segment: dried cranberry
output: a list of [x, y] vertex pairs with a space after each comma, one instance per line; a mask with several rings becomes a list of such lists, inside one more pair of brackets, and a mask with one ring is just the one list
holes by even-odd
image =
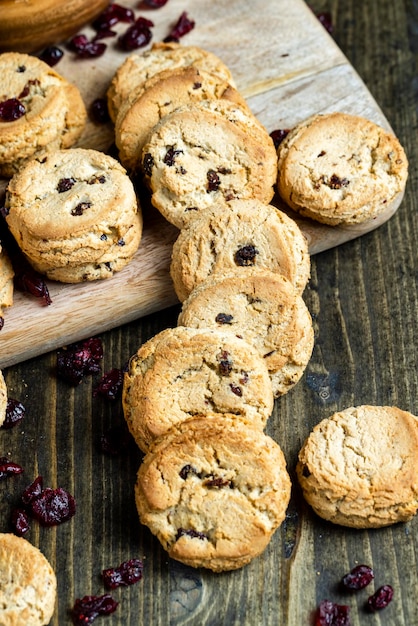
[[224, 313], [220, 313], [216, 315], [215, 320], [217, 323], [224, 324], [232, 324], [233, 316], [230, 314]]
[[62, 193], [65, 192], [69, 190], [73, 187], [76, 182], [75, 178], [69, 177], [71, 178], [63, 178], [58, 181], [57, 188], [58, 193]]
[[153, 175], [152, 174], [152, 169], [154, 164], [154, 160], [153, 156], [149, 153], [144, 154], [143, 162], [143, 166], [144, 172], [149, 176]]
[[341, 178], [334, 174], [333, 174], [330, 179], [329, 178], [328, 184], [331, 189], [340, 189], [349, 185], [349, 180], [345, 178]]
[[51, 488], [45, 488], [37, 498], [30, 503], [30, 509], [32, 516], [44, 526], [53, 526], [58, 525], [67, 521], [74, 516], [76, 509], [76, 505], [75, 500], [72, 495], [62, 488], [53, 489]]
[[325, 29], [331, 34], [333, 33], [333, 25], [331, 13], [327, 12], [321, 12], [316, 15], [316, 16]]
[[350, 626], [351, 624], [349, 614], [350, 608], [345, 605], [340, 605], [328, 600], [323, 600], [319, 605], [315, 619], [314, 626]]
[[7, 122], [11, 122], [16, 120], [22, 117], [26, 112], [25, 106], [16, 98], [10, 98], [0, 103], [0, 119]]
[[227, 351], [223, 350], [220, 355], [218, 359], [219, 363], [219, 371], [221, 376], [228, 376], [231, 372], [233, 367], [233, 363], [229, 353]]
[[155, 9], [157, 9], [163, 7], [167, 2], [167, 0], [143, 0], [143, 4], [144, 4], [150, 8]]
[[167, 151], [165, 156], [163, 160], [165, 164], [169, 166], [173, 166], [175, 162], [175, 159], [178, 155], [183, 153], [183, 150], [175, 150], [173, 146], [171, 146]]
[[95, 58], [103, 55], [107, 47], [105, 43], [94, 41], [89, 41], [87, 37], [82, 34], [78, 34], [71, 39], [69, 43], [69, 49], [77, 54], [78, 58]]
[[100, 362], [103, 357], [103, 350], [101, 340], [97, 338], [92, 338], [80, 343], [73, 344], [62, 350], [57, 352], [57, 375], [62, 378], [75, 385], [79, 384], [86, 375], [96, 373], [100, 370]]
[[354, 590], [358, 590], [362, 589], [368, 585], [374, 578], [374, 573], [372, 568], [366, 565], [358, 565], [342, 578], [342, 584], [345, 589]]
[[96, 98], [92, 103], [90, 107], [90, 113], [92, 120], [100, 124], [104, 124], [110, 121], [110, 118], [108, 110], [107, 103], [105, 98]]
[[368, 607], [371, 611], [375, 611], [380, 610], [387, 607], [392, 600], [393, 596], [393, 588], [389, 585], [383, 585], [375, 591], [375, 593], [368, 598], [367, 603]]
[[15, 284], [19, 289], [32, 295], [38, 298], [42, 298], [45, 305], [50, 305], [52, 302], [49, 292], [49, 290], [43, 277], [34, 270], [30, 268], [28, 268], [21, 272], [15, 274]]
[[225, 479], [221, 477], [212, 477], [203, 481], [203, 485], [210, 488], [221, 488], [226, 486], [230, 486], [231, 488], [232, 484], [229, 479]]
[[22, 493], [21, 499], [24, 505], [29, 505], [41, 495], [43, 490], [43, 477], [39, 475]]
[[203, 540], [207, 539], [207, 537], [203, 532], [197, 531], [193, 529], [188, 529], [180, 528], [177, 530], [176, 537], [176, 542], [181, 536], [185, 535], [189, 536], [193, 538], [197, 538], [201, 540]]
[[108, 615], [112, 613], [116, 610], [118, 604], [108, 593], [101, 596], [85, 596], [80, 599], [76, 599], [71, 615], [74, 626], [86, 626], [93, 623], [96, 618], [101, 615]]
[[12, 510], [11, 517], [11, 524], [13, 528], [15, 535], [22, 536], [28, 532], [30, 528], [29, 517], [27, 513], [24, 509], [20, 508], [16, 508]]
[[63, 57], [64, 53], [59, 47], [55, 46], [49, 46], [43, 50], [39, 56], [40, 59], [46, 63], [51, 67], [55, 66], [61, 59]]
[[112, 456], [116, 456], [122, 453], [128, 447], [130, 440], [130, 434], [125, 424], [122, 426], [115, 426], [111, 428], [104, 434], [100, 437], [100, 445], [102, 452], [103, 452]]
[[213, 170], [209, 170], [207, 173], [207, 182], [208, 180], [207, 189], [207, 193], [217, 191], [220, 185], [220, 180], [218, 174]]
[[195, 22], [189, 18], [187, 12], [183, 11], [181, 14], [176, 23], [172, 29], [164, 40], [164, 42], [177, 41], [193, 29], [195, 25]]
[[122, 369], [113, 368], [113, 369], [104, 374], [98, 384], [95, 388], [93, 392], [93, 396], [97, 396], [100, 395], [104, 397], [109, 400], [115, 400], [120, 394], [122, 388], [124, 375]]
[[92, 204], [93, 203], [85, 201], [87, 202], [81, 202], [74, 207], [71, 211], [71, 215], [74, 216], [79, 216], [83, 215], [86, 210], [92, 206]]
[[255, 264], [255, 259], [257, 254], [259, 254], [258, 250], [256, 249], [254, 245], [250, 244], [245, 246], [244, 246], [236, 251], [234, 255], [234, 259], [235, 263], [239, 266], [251, 266]]
[[274, 145], [276, 149], [288, 134], [291, 131], [288, 129], [276, 129], [276, 130], [271, 131], [270, 136], [273, 141]]
[[16, 463], [11, 461], [5, 457], [0, 457], [0, 480], [7, 478], [13, 475], [20, 474], [24, 471], [22, 467]]
[[241, 397], [242, 397], [242, 390], [239, 386], [232, 383], [229, 385], [231, 390], [236, 396]]
[[152, 35], [151, 29], [154, 25], [152, 21], [142, 17], [139, 17], [118, 39], [119, 47], [125, 51], [131, 51], [145, 46], [150, 42]]
[[40, 81], [38, 79], [34, 79], [28, 81], [21, 92], [17, 98], [22, 99], [28, 96], [30, 92], [32, 86], [36, 86], [40, 85]]
[[143, 564], [142, 560], [138, 558], [134, 558], [122, 563], [117, 567], [103, 570], [102, 575], [105, 586], [109, 589], [114, 589], [121, 586], [128, 586], [137, 583], [142, 579], [143, 569]]
[[9, 429], [13, 427], [19, 423], [25, 417], [26, 409], [22, 403], [15, 399], [9, 398], [7, 401], [6, 410], [6, 414], [5, 419], [2, 425], [3, 429]]
[[119, 22], [124, 22], [131, 23], [135, 20], [133, 10], [115, 3], [112, 3], [93, 21], [92, 26], [96, 31], [105, 31]]
[[199, 474], [195, 468], [191, 465], [190, 464], [186, 464], [180, 471], [179, 473], [180, 477], [184, 480], [186, 480], [189, 474], [193, 474], [194, 475], [199, 476]]

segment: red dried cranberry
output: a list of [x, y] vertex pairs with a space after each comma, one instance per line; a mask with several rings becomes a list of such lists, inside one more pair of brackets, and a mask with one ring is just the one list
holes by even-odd
[[23, 116], [26, 112], [25, 106], [16, 98], [10, 98], [0, 103], [0, 120], [10, 122], [17, 120]]
[[152, 21], [142, 17], [139, 17], [118, 39], [118, 43], [120, 48], [125, 51], [131, 51], [145, 46], [150, 42], [152, 35], [151, 29], [154, 25]]
[[24, 471], [22, 467], [16, 463], [11, 461], [5, 457], [0, 457], [0, 480], [7, 478], [13, 475], [20, 474]]
[[28, 532], [30, 528], [29, 517], [27, 513], [24, 509], [18, 508], [12, 509], [11, 518], [11, 524], [13, 528], [14, 533], [19, 536], [22, 536]]
[[82, 34], [78, 34], [71, 39], [69, 43], [69, 49], [77, 54], [78, 57], [83, 59], [90, 58], [95, 58], [103, 55], [107, 47], [107, 45], [101, 42], [93, 41], [89, 41], [87, 37]]
[[74, 216], [80, 216], [84, 214], [84, 212], [92, 206], [92, 202], [82, 202], [78, 204], [71, 210], [71, 215]]
[[189, 18], [187, 12], [182, 12], [175, 25], [164, 40], [164, 42], [177, 41], [193, 29], [195, 25], [195, 22]]
[[350, 608], [345, 605], [340, 605], [328, 600], [323, 600], [318, 607], [314, 622], [315, 626], [351, 626], [349, 614]]
[[102, 124], [104, 124], [110, 121], [110, 118], [107, 105], [107, 102], [105, 98], [96, 98], [92, 103], [90, 107], [90, 114], [93, 121]]
[[108, 615], [112, 613], [116, 610], [118, 604], [108, 593], [101, 596], [85, 596], [80, 599], [76, 599], [71, 615], [74, 626], [87, 626], [93, 622], [99, 615]]
[[231, 390], [236, 396], [241, 397], [242, 397], [242, 390], [239, 386], [232, 383], [229, 385]]
[[230, 314], [224, 313], [220, 313], [216, 315], [215, 320], [217, 323], [224, 324], [232, 324], [233, 316]]
[[193, 474], [194, 475], [199, 476], [199, 474], [195, 468], [191, 465], [190, 464], [186, 464], [180, 471], [179, 473], [180, 477], [184, 480], [186, 480], [189, 474]]
[[35, 80], [29, 80], [24, 87], [22, 91], [17, 98], [22, 99], [28, 96], [30, 92], [32, 86], [36, 86], [40, 85], [40, 81], [37, 79], [33, 79]]
[[277, 150], [277, 148], [288, 134], [290, 131], [290, 129], [276, 129], [276, 130], [271, 131], [270, 136], [273, 141], [275, 147]]
[[122, 453], [128, 447], [130, 440], [130, 434], [125, 424], [124, 426], [115, 426], [111, 428], [104, 434], [100, 437], [100, 445], [102, 452], [103, 452], [112, 456], [116, 456]]
[[175, 162], [175, 158], [180, 154], [183, 154], [183, 150], [175, 150], [173, 146], [171, 146], [167, 151], [165, 156], [163, 160], [165, 164], [169, 166], [173, 166]]
[[207, 537], [203, 532], [197, 531], [193, 529], [189, 529], [179, 528], [176, 534], [176, 542], [181, 536], [186, 535], [192, 538], [197, 538], [201, 540], [203, 540], [207, 539]]
[[153, 175], [152, 174], [152, 168], [154, 164], [154, 160], [153, 156], [149, 153], [144, 154], [143, 162], [143, 166], [144, 172], [149, 176]]
[[64, 53], [59, 47], [55, 46], [49, 46], [43, 50], [39, 56], [40, 59], [46, 63], [51, 67], [55, 66], [61, 59], [63, 57]]
[[331, 13], [327, 12], [321, 12], [316, 15], [316, 16], [325, 29], [331, 34], [333, 33], [333, 25]]
[[358, 565], [342, 578], [342, 584], [345, 589], [354, 590], [359, 590], [365, 588], [374, 578], [374, 573], [372, 568], [366, 565]]
[[220, 355], [218, 359], [219, 363], [219, 371], [221, 376], [228, 376], [231, 372], [233, 367], [233, 363], [229, 353], [225, 350], [223, 350]]
[[69, 190], [73, 187], [76, 182], [75, 178], [69, 177], [71, 178], [63, 178], [58, 181], [57, 188], [58, 193], [63, 193]]
[[34, 270], [30, 268], [28, 268], [21, 272], [15, 274], [15, 283], [17, 288], [38, 298], [42, 298], [45, 305], [50, 305], [52, 302], [49, 292], [49, 290], [43, 277]]
[[98, 32], [107, 30], [119, 22], [125, 22], [130, 23], [134, 22], [134, 11], [131, 9], [114, 3], [111, 4], [93, 21], [92, 26]]
[[22, 403], [15, 399], [9, 398], [7, 401], [6, 410], [6, 414], [5, 419], [2, 425], [3, 429], [8, 429], [13, 427], [19, 423], [25, 416], [26, 410]]
[[203, 485], [210, 488], [221, 488], [227, 486], [232, 487], [232, 483], [231, 480], [222, 478], [223, 477], [212, 477], [203, 481]]
[[30, 503], [30, 510], [33, 517], [43, 525], [48, 527], [58, 525], [67, 521], [74, 516], [76, 509], [76, 505], [75, 500], [72, 495], [62, 488], [53, 489], [51, 488], [45, 488], [37, 498]]
[[109, 589], [114, 589], [121, 586], [128, 586], [137, 583], [142, 579], [143, 569], [143, 564], [142, 560], [138, 558], [134, 558], [122, 563], [117, 567], [103, 570], [102, 575], [105, 586]]
[[57, 375], [74, 385], [78, 385], [86, 375], [96, 373], [100, 370], [100, 362], [103, 357], [103, 350], [101, 340], [97, 338], [92, 338], [80, 343], [73, 344], [62, 350], [57, 352]]
[[102, 395], [109, 400], [115, 400], [120, 394], [122, 388], [124, 375], [122, 369], [113, 368], [113, 369], [103, 375], [103, 376], [94, 390], [93, 393], [94, 396]]
[[208, 180], [207, 189], [207, 193], [217, 191], [220, 185], [220, 180], [218, 174], [213, 170], [209, 170], [207, 173], [207, 182]]
[[237, 250], [234, 255], [234, 259], [235, 263], [239, 266], [251, 266], [255, 264], [255, 260], [256, 256], [259, 252], [254, 245], [250, 244], [245, 246], [244, 246]]
[[29, 505], [41, 495], [43, 490], [43, 477], [39, 475], [23, 492], [21, 496], [21, 499], [24, 505]]
[[367, 603], [369, 610], [374, 611], [380, 610], [387, 607], [392, 600], [393, 596], [393, 588], [389, 585], [383, 585], [375, 591], [375, 593], [368, 598]]
[[153, 9], [157, 9], [163, 7], [167, 2], [167, 0], [143, 0], [143, 4], [144, 4], [148, 7]]

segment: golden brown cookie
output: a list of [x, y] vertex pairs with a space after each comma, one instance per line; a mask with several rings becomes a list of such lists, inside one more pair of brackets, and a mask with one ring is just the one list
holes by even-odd
[[398, 202], [404, 191], [408, 173], [408, 163], [404, 150], [395, 136], [369, 120], [344, 113], [337, 112], [328, 114], [317, 114], [297, 125], [286, 137], [278, 147], [278, 191], [282, 198], [291, 208], [305, 216], [330, 225], [360, 223], [374, 218], [389, 207], [391, 203]]
[[8, 533], [0, 533], [0, 626], [48, 626], [55, 608], [57, 582], [55, 574], [50, 564], [41, 551], [24, 538]]
[[273, 198], [277, 171], [277, 157], [273, 142], [265, 129], [251, 113], [228, 100], [207, 100], [191, 105], [182, 107], [165, 117], [156, 125], [143, 149], [142, 166], [146, 181], [152, 192], [151, 202], [167, 220], [179, 228], [183, 227], [200, 212], [216, 204], [227, 206], [228, 201], [238, 198], [246, 199], [255, 198], [266, 204]]
[[[0, 318], [3, 318], [3, 309], [12, 305], [13, 303], [13, 294], [14, 286], [13, 282], [14, 274], [13, 268], [10, 259], [5, 251], [2, 247], [0, 241]], [[0, 330], [1, 328], [1, 319], [0, 320]]]
[[290, 497], [290, 482], [283, 453], [277, 443], [261, 431], [222, 416], [210, 419], [197, 417], [189, 420], [156, 441], [146, 456], [138, 472], [135, 494], [140, 521], [151, 529], [171, 557], [194, 567], [205, 567], [217, 572], [236, 569], [245, 565], [263, 552], [275, 531], [283, 521]]
[[180, 301], [184, 301], [195, 287], [213, 273], [228, 272], [238, 267], [247, 268], [265, 268], [283, 275], [289, 279], [299, 293], [303, 292], [310, 275], [310, 258], [306, 239], [295, 222], [284, 213], [271, 205], [266, 205], [257, 200], [240, 200], [230, 200], [226, 209], [223, 205], [215, 205], [200, 213], [182, 229], [173, 247], [170, 271], [176, 293]]
[[0, 108], [3, 112], [0, 116], [0, 176], [10, 177], [22, 167], [29, 159], [42, 153], [72, 146], [80, 136], [84, 128], [87, 116], [85, 107], [78, 88], [70, 83], [37, 57], [21, 53], [12, 52], [0, 54], [0, 67], [2, 78], [2, 87], [0, 97]]
[[222, 274], [214, 274], [195, 288], [184, 302], [178, 320], [178, 324], [195, 328], [211, 327], [228, 329], [241, 337], [256, 348], [265, 361], [272, 381], [273, 392], [276, 397], [288, 392], [301, 378], [311, 356], [314, 340], [312, 321], [308, 310], [302, 298], [286, 278], [269, 270], [254, 268], [248, 269], [238, 268], [233, 272]]
[[343, 410], [320, 422], [313, 430], [301, 448], [297, 468], [297, 474], [305, 498], [319, 516], [336, 524], [357, 528], [375, 528], [410, 520], [415, 514], [418, 508], [418, 418], [410, 413], [395, 407], [364, 405]]
[[130, 361], [129, 369], [125, 376], [123, 390], [123, 406], [125, 418], [130, 431], [139, 447], [145, 452], [156, 437], [163, 435], [172, 427], [194, 415], [210, 413], [233, 413], [237, 418], [244, 418], [262, 430], [273, 409], [273, 394], [267, 367], [255, 348], [234, 334], [223, 329], [198, 329], [179, 327], [162, 331], [142, 345]]
[[33, 159], [12, 178], [7, 188], [6, 203], [8, 225], [18, 244], [36, 270], [53, 279], [65, 282], [77, 282], [109, 277], [128, 263], [138, 249], [142, 233], [142, 216], [133, 185], [125, 170], [115, 159], [98, 151], [78, 148], [53, 152], [39, 159]]
[[2, 372], [0, 369], [0, 427], [4, 423], [6, 415], [7, 403], [7, 388], [5, 380]]
[[133, 94], [143, 87], [146, 81], [163, 71], [177, 69], [184, 67], [192, 67], [217, 76], [231, 85], [235, 86], [230, 70], [217, 56], [208, 50], [204, 50], [196, 46], [187, 46], [174, 42], [156, 42], [152, 47], [141, 54], [133, 54], [128, 57], [117, 70], [112, 80], [107, 93], [108, 108], [111, 119], [115, 123], [120, 107], [133, 101]]

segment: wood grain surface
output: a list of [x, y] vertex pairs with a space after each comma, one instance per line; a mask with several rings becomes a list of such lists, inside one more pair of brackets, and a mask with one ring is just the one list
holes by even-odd
[[[236, 0], [226, 3], [210, 0], [196, 0], [190, 5], [179, 0], [170, 0], [162, 11], [145, 14], [154, 19], [154, 40], [162, 40], [185, 6], [196, 21], [196, 27], [187, 36], [185, 43], [202, 47], [218, 54], [230, 68], [240, 91], [247, 99], [253, 111], [269, 131], [279, 128], [289, 128], [314, 113], [339, 110], [364, 116], [386, 127], [390, 127], [389, 122], [355, 70], [303, 0], [286, 0], [241, 2]], [[49, 284], [53, 305], [46, 308], [16, 291], [14, 305], [6, 314], [6, 322], [1, 334], [0, 369], [89, 335], [104, 331], [176, 303], [168, 271], [172, 245], [178, 231], [149, 210], [145, 212], [145, 230], [139, 250], [130, 264], [110, 280], [78, 285]], [[79, 87], [88, 108], [95, 98], [103, 96], [115, 71], [127, 56], [111, 41], [108, 52], [98, 59], [80, 61], [67, 52], [56, 69]], [[300, 217], [296, 220], [307, 237], [311, 255], [350, 240], [378, 227], [392, 216], [402, 201], [402, 196], [398, 196], [379, 217], [364, 224], [346, 227], [328, 227]], [[113, 127], [98, 125], [89, 120], [79, 145], [106, 151], [111, 148], [114, 138]], [[135, 7], [138, 3], [131, 0], [125, 4]], [[273, 203], [282, 208], [280, 200], [275, 198]], [[85, 32], [90, 36], [94, 32], [86, 27]], [[127, 25], [119, 25], [119, 31], [123, 32]]]
[[[56, 349], [3, 369], [10, 396], [26, 404], [26, 418], [12, 430], [0, 430], [0, 454], [24, 466], [25, 473], [0, 482], [0, 531], [8, 531], [10, 513], [23, 489], [40, 473], [46, 485], [66, 487], [78, 499], [76, 517], [59, 527], [46, 529], [34, 523], [26, 538], [45, 553], [58, 573], [58, 599], [51, 626], [71, 625], [69, 610], [78, 596], [104, 593], [100, 570], [136, 556], [144, 558], [144, 577], [140, 583], [111, 593], [120, 604], [113, 616], [97, 618], [97, 624], [113, 626], [231, 626], [313, 626], [314, 609], [324, 597], [350, 606], [352, 626], [418, 626], [418, 517], [408, 523], [371, 531], [346, 529], [321, 521], [304, 502], [296, 483], [294, 471], [298, 450], [314, 425], [337, 410], [358, 404], [394, 405], [418, 415], [417, 324], [418, 297], [417, 214], [418, 180], [415, 164], [418, 159], [416, 89], [418, 82], [418, 6], [417, 2], [309, 0], [314, 12], [331, 11], [334, 27], [333, 38], [358, 73], [405, 147], [411, 166], [405, 198], [392, 218], [370, 233], [312, 255], [312, 277], [304, 295], [315, 324], [315, 351], [302, 379], [291, 392], [277, 401], [266, 431], [283, 447], [294, 489], [285, 521], [263, 555], [241, 570], [219, 575], [187, 567], [168, 559], [158, 542], [139, 522], [133, 500], [133, 487], [141, 456], [132, 442], [122, 455], [111, 457], [100, 452], [100, 438], [109, 428], [124, 423], [120, 401], [109, 402], [92, 394], [100, 375], [87, 378], [75, 389], [55, 377]], [[100, 333], [104, 348], [103, 371], [123, 366], [140, 344], [164, 328], [176, 325], [179, 306], [175, 305]], [[287, 2], [285, 10], [263, 25], [244, 45], [263, 74], [264, 58], [256, 53], [267, 33], [285, 41], [305, 23], [306, 7], [298, 13], [299, 2]], [[310, 67], [323, 66], [331, 72], [323, 90], [298, 91], [308, 76], [288, 86], [288, 104], [282, 109], [291, 121], [299, 115], [295, 104], [300, 96], [307, 108], [343, 106], [346, 100], [332, 99], [334, 75], [326, 66], [333, 61], [320, 48]], [[355, 594], [343, 594], [337, 583], [357, 563], [366, 563], [374, 567], [375, 579], [369, 588]], [[386, 582], [394, 587], [394, 599], [388, 608], [371, 615], [364, 606], [368, 594]], [[211, 32], [221, 30], [235, 3], [216, 3], [218, 19]], [[180, 12], [187, 3], [169, 0], [165, 8], [152, 14], [157, 24], [166, 9]], [[242, 14], [249, 19], [255, 2], [241, 2]], [[231, 36], [220, 50], [221, 56], [237, 43]], [[202, 5], [199, 0], [189, 4], [191, 16]], [[210, 41], [210, 32], [202, 25], [202, 41]], [[48, 324], [46, 320], [38, 326], [40, 334]], [[289, 13], [300, 17], [293, 25]], [[350, 102], [356, 102], [356, 93], [351, 93]]]

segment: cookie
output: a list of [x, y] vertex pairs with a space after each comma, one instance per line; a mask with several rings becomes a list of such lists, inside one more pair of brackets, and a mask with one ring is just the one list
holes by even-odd
[[2, 91], [0, 97], [0, 176], [11, 177], [31, 158], [40, 154], [63, 148], [68, 148], [75, 144], [84, 129], [87, 115], [85, 107], [78, 88], [70, 83], [37, 57], [21, 53], [11, 52], [0, 54], [0, 64], [2, 79]]
[[310, 275], [310, 260], [307, 241], [296, 223], [284, 213], [271, 205], [266, 205], [256, 199], [250, 200], [231, 200], [226, 208], [222, 205], [215, 205], [200, 213], [182, 229], [173, 246], [170, 269], [171, 276], [177, 296], [182, 303], [194, 288], [213, 273], [228, 272], [238, 267], [247, 268], [264, 268], [284, 275], [294, 286], [299, 293], [303, 292]]
[[152, 129], [163, 117], [181, 106], [202, 100], [220, 98], [230, 100], [239, 104], [243, 107], [247, 107], [245, 100], [234, 87], [217, 76], [191, 66], [161, 72], [147, 80], [136, 93], [134, 97], [121, 106], [115, 124], [115, 142], [119, 152], [119, 157], [123, 165], [129, 170], [135, 171], [139, 167], [143, 147]]
[[0, 427], [4, 422], [6, 417], [7, 401], [7, 388], [5, 380], [1, 370], [0, 371]]
[[285, 277], [266, 270], [254, 268], [249, 269], [238, 268], [233, 272], [226, 274], [214, 274], [197, 286], [183, 303], [177, 324], [195, 328], [211, 327], [220, 328], [224, 327], [238, 335], [256, 348], [264, 360], [268, 369], [275, 397], [285, 394], [299, 381], [309, 361], [313, 349], [314, 337], [311, 316], [302, 298]]
[[109, 277], [128, 263], [138, 249], [142, 233], [142, 216], [133, 185], [125, 170], [115, 159], [98, 151], [77, 148], [57, 151], [39, 159], [33, 159], [12, 178], [7, 188], [6, 199], [7, 221], [10, 229], [21, 249], [36, 270], [55, 280], [66, 282], [77, 282]]
[[165, 117], [156, 125], [143, 149], [142, 166], [146, 182], [152, 191], [151, 202], [167, 220], [179, 228], [183, 227], [200, 212], [215, 204], [227, 205], [230, 200], [238, 198], [245, 199], [255, 198], [266, 204], [273, 198], [277, 171], [277, 157], [273, 142], [266, 130], [253, 115], [235, 104], [224, 100], [207, 100], [180, 108]]
[[125, 103], [132, 100], [132, 96], [139, 88], [143, 87], [145, 82], [165, 70], [171, 70], [183, 67], [193, 67], [217, 76], [234, 87], [234, 80], [228, 67], [213, 53], [195, 46], [185, 46], [175, 42], [159, 42], [152, 45], [152, 47], [141, 54], [133, 54], [128, 57], [117, 70], [107, 91], [107, 100], [110, 117], [115, 122], [120, 108]]
[[263, 428], [273, 409], [273, 395], [269, 376], [265, 363], [256, 350], [242, 339], [224, 329], [198, 329], [178, 327], [162, 331], [142, 345], [130, 361], [129, 370], [125, 374], [122, 399], [125, 418], [130, 431], [139, 447], [145, 452], [154, 439], [164, 434], [172, 427], [194, 415], [210, 413], [228, 413], [245, 418], [259, 428]]
[[305, 498], [319, 516], [336, 524], [356, 528], [375, 528], [410, 520], [418, 510], [418, 418], [410, 413], [395, 407], [364, 405], [343, 410], [320, 422], [313, 430], [301, 448], [297, 465], [297, 475]]
[[139, 469], [135, 489], [136, 503], [141, 523], [149, 528], [172, 558], [194, 567], [205, 567], [217, 572], [236, 569], [245, 565], [263, 552], [275, 531], [283, 521], [290, 496], [290, 482], [283, 453], [277, 443], [261, 431], [223, 416], [209, 419], [197, 417], [184, 422], [154, 443]]
[[278, 146], [278, 191], [283, 200], [295, 211], [314, 220], [330, 225], [359, 223], [376, 218], [380, 213], [388, 210], [391, 203], [397, 203], [404, 191], [408, 173], [408, 163], [404, 150], [395, 136], [369, 120], [344, 113], [338, 112], [312, 116], [295, 127]]
[[49, 624], [55, 608], [57, 582], [55, 574], [50, 564], [41, 551], [25, 539], [10, 533], [0, 533], [0, 601], [1, 613], [0, 622], [2, 626], [45, 626]]
[[13, 304], [13, 295], [14, 285], [13, 283], [14, 273], [11, 261], [6, 252], [2, 247], [0, 242], [0, 329], [1, 327], [1, 319], [3, 318], [4, 308], [9, 307]]

